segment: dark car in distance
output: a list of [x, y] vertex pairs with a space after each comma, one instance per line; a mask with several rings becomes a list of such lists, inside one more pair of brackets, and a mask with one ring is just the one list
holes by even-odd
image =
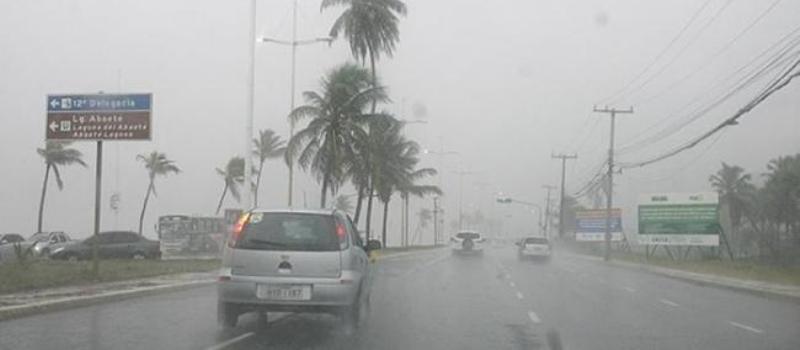
[[92, 237], [57, 248], [51, 251], [50, 257], [54, 259], [58, 259], [75, 261], [89, 259], [92, 257], [92, 245], [96, 239], [98, 250], [98, 256], [105, 259], [112, 258], [123, 259], [127, 258], [136, 259], [156, 259], [160, 258], [161, 254], [158, 241], [150, 240], [134, 232], [126, 231], [112, 231], [99, 233], [96, 237]]
[[18, 234], [14, 233], [9, 233], [5, 234], [0, 234], [0, 245], [19, 243], [25, 241], [24, 237]]

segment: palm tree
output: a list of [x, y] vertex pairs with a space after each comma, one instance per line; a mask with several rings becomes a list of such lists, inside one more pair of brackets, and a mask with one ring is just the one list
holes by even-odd
[[[342, 32], [349, 43], [352, 55], [363, 63], [369, 55], [373, 87], [378, 87], [375, 65], [376, 60], [380, 58], [381, 53], [390, 57], [394, 54], [395, 44], [399, 41], [399, 32], [398, 25], [399, 17], [405, 15], [407, 10], [405, 4], [399, 0], [323, 0], [321, 4], [322, 10], [335, 6], [342, 6], [346, 7], [331, 27], [329, 35], [335, 39]], [[374, 101], [372, 105], [372, 113], [375, 113], [375, 103], [381, 101]]]
[[143, 162], [146, 169], [147, 169], [149, 178], [149, 184], [147, 189], [139, 219], [138, 233], [142, 236], [143, 221], [151, 192], [155, 197], [157, 195], [154, 183], [156, 176], [167, 176], [171, 173], [180, 174], [180, 169], [176, 166], [174, 161], [167, 158], [166, 154], [154, 151], [147, 155], [141, 154], [136, 156], [136, 159]]
[[338, 210], [349, 214], [353, 210], [353, 206], [352, 204], [349, 196], [340, 195], [335, 198], [333, 207]]
[[59, 166], [66, 166], [78, 164], [86, 168], [86, 164], [82, 159], [83, 155], [79, 150], [68, 147], [72, 142], [60, 141], [46, 141], [44, 148], [37, 148], [37, 152], [44, 160], [46, 167], [44, 179], [42, 187], [38, 216], [37, 232], [42, 232], [43, 212], [50, 171], [54, 172], [59, 190], [63, 190], [63, 182], [60, 173]]
[[258, 194], [263, 171], [265, 160], [278, 158], [283, 156], [286, 150], [285, 141], [281, 140], [280, 136], [276, 135], [274, 131], [270, 129], [260, 130], [258, 139], [254, 139], [254, 154], [258, 157], [259, 161], [258, 173], [254, 190], [254, 202], [255, 206], [258, 206]]
[[[408, 238], [410, 224], [409, 215], [409, 208], [410, 196], [422, 197], [433, 194], [438, 195], [442, 195], [442, 191], [438, 186], [426, 185], [421, 185], [416, 183], [417, 181], [429, 176], [435, 176], [438, 172], [432, 168], [424, 168], [422, 169], [416, 169], [406, 173], [401, 177], [401, 181], [397, 186], [397, 188], [400, 193], [404, 208], [404, 226], [407, 232], [403, 233], [406, 239]], [[416, 154], [410, 156], [413, 157], [414, 163], [419, 162]]]
[[[723, 162], [722, 167], [717, 173], [709, 177], [709, 181], [714, 189], [719, 193], [720, 201], [728, 206], [732, 232], [727, 236], [739, 243], [740, 240], [737, 232], [748, 203], [753, 197], [755, 192], [755, 188], [751, 182], [751, 175], [744, 172], [744, 169], [738, 166], [730, 166]], [[731, 259], [733, 259], [733, 254], [730, 242], [726, 239], [726, 246]], [[724, 240], [726, 232], [720, 232]]]
[[[370, 138], [375, 141], [371, 146], [370, 152], [372, 161], [371, 186], [375, 191], [379, 199], [383, 204], [382, 240], [385, 247], [389, 203], [394, 191], [402, 191], [408, 194], [423, 195], [430, 193], [442, 193], [436, 186], [417, 185], [415, 182], [420, 179], [437, 173], [434, 169], [427, 168], [423, 169], [416, 169], [420, 148], [416, 142], [406, 139], [402, 134], [403, 123], [398, 123], [394, 118], [389, 117], [382, 119], [376, 119], [370, 126]], [[368, 224], [371, 206], [368, 203]]]
[[751, 181], [751, 175], [744, 172], [744, 169], [738, 166], [730, 166], [723, 162], [722, 167], [717, 173], [709, 177], [709, 181], [714, 189], [719, 193], [720, 201], [726, 203], [730, 209], [731, 221], [734, 227], [738, 227], [741, 221], [742, 216], [746, 208], [746, 204], [753, 193], [754, 187]]
[[243, 184], [244, 180], [244, 172], [245, 162], [244, 158], [236, 156], [230, 159], [224, 169], [216, 168], [218, 174], [223, 177], [224, 183], [224, 187], [215, 213], [218, 214], [223, 204], [225, 197], [228, 192], [239, 202], [240, 199], [239, 185]]
[[327, 192], [336, 193], [339, 187], [346, 177], [347, 161], [355, 158], [355, 145], [367, 136], [364, 126], [366, 121], [374, 114], [364, 114], [367, 104], [373, 100], [388, 101], [385, 91], [382, 87], [371, 87], [368, 71], [356, 65], [347, 63], [333, 69], [321, 80], [320, 92], [308, 91], [303, 93], [306, 105], [300, 106], [291, 112], [290, 116], [295, 122], [305, 118], [311, 119], [305, 128], [297, 132], [289, 142], [286, 152], [287, 159], [291, 161], [297, 158], [297, 163], [305, 170], [310, 169], [322, 184], [320, 207], [325, 207]]

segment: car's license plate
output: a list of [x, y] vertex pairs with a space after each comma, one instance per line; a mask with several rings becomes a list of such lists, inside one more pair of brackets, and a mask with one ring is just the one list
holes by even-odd
[[278, 284], [257, 284], [256, 296], [261, 299], [276, 300], [311, 300], [312, 289], [310, 285], [300, 285]]

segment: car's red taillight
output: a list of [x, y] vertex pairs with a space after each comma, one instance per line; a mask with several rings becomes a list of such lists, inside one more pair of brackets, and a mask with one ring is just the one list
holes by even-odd
[[236, 245], [241, 237], [241, 234], [245, 226], [248, 222], [251, 214], [248, 212], [243, 214], [242, 214], [235, 224], [230, 238], [228, 242], [228, 246], [232, 248]]
[[336, 233], [340, 243], [345, 241], [347, 232], [343, 224], [337, 224], [336, 227]]

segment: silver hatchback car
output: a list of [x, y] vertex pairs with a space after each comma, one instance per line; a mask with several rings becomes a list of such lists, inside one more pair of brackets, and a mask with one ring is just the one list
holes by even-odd
[[235, 327], [240, 314], [255, 311], [265, 317], [268, 312], [298, 312], [329, 313], [341, 316], [348, 325], [357, 327], [368, 312], [371, 281], [368, 251], [381, 248], [378, 241], [363, 242], [349, 217], [345, 213], [335, 210], [255, 210], [243, 214], [235, 225], [224, 249], [218, 285], [218, 322], [224, 327]]

